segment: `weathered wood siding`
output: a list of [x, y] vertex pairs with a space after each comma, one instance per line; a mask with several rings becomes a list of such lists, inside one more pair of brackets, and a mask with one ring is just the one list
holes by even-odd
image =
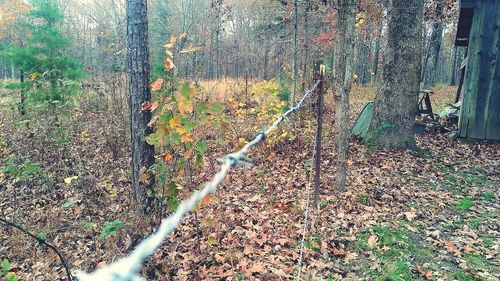
[[460, 130], [460, 136], [469, 138], [482, 139], [500, 140], [500, 0], [487, 0], [475, 2], [475, 11], [469, 40], [468, 51], [468, 62], [466, 70], [463, 92], [463, 105], [461, 113], [459, 126]]

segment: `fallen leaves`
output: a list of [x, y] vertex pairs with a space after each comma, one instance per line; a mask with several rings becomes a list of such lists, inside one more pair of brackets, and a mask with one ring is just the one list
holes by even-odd
[[370, 248], [374, 248], [377, 247], [378, 237], [375, 235], [373, 234], [369, 236], [367, 243]]
[[[469, 158], [468, 145], [458, 142], [451, 143], [445, 136], [426, 135], [418, 139], [420, 145], [433, 150], [429, 158], [417, 157], [407, 152], [367, 152], [366, 147], [351, 141], [349, 188], [344, 194], [332, 189], [330, 184], [335, 178], [334, 170], [328, 168], [333, 164], [330, 138], [325, 138], [324, 165], [321, 199], [326, 206], [310, 216], [307, 239], [318, 236], [320, 240], [310, 243], [320, 251], [305, 249], [303, 273], [309, 274], [312, 280], [324, 280], [329, 276], [349, 280], [370, 279], [386, 270], [379, 257], [392, 254], [400, 247], [405, 247], [408, 240], [387, 244], [384, 237], [371, 231], [363, 232], [383, 223], [415, 239], [419, 250], [426, 248], [431, 255], [422, 260], [414, 253], [410, 253], [408, 265], [412, 278], [443, 280], [453, 279], [453, 271], [460, 270], [472, 276], [485, 276], [495, 281], [488, 268], [470, 264], [470, 255], [484, 263], [498, 260], [499, 244], [493, 237], [497, 237], [497, 226], [488, 214], [495, 214], [498, 202], [481, 200], [482, 189], [466, 183], [466, 176], [460, 177], [454, 185], [459, 187], [464, 197], [474, 198], [475, 206], [468, 213], [458, 213], [451, 208], [457, 200], [456, 192], [448, 181], [447, 176], [466, 170], [467, 165], [487, 165], [486, 170], [493, 171], [498, 158], [493, 145], [485, 144], [485, 153]], [[275, 280], [293, 278], [297, 268], [305, 198], [304, 184], [308, 179], [303, 162], [310, 158], [311, 145], [308, 141], [312, 134], [298, 131], [296, 141], [285, 141], [272, 144], [264, 143], [261, 150], [252, 151], [252, 157], [259, 165], [251, 169], [235, 169], [216, 193], [221, 202], [217, 204], [212, 197], [205, 198], [198, 213], [200, 223], [201, 253], [195, 253], [193, 245], [196, 235], [193, 219], [188, 217], [155, 255], [145, 263], [145, 270], [153, 268], [151, 280], [160, 280], [171, 273], [180, 280], [206, 280], [233, 279], [244, 275], [247, 280]], [[96, 246], [95, 241], [104, 222], [129, 213], [124, 207], [133, 205], [128, 172], [128, 142], [118, 143], [122, 152], [115, 160], [106, 149], [106, 131], [88, 125], [71, 133], [78, 138], [83, 130], [93, 133], [88, 144], [68, 150], [74, 163], [80, 163], [99, 179], [88, 178], [86, 171], [71, 171], [70, 175], [77, 174], [85, 185], [85, 190], [74, 188], [65, 182], [55, 181], [62, 192], [55, 197], [54, 192], [39, 196], [44, 191], [34, 188], [37, 193], [27, 193], [29, 189], [0, 188], [0, 207], [8, 217], [17, 212], [13, 207], [15, 198], [27, 211], [20, 210], [26, 222], [34, 222], [32, 227], [42, 227], [41, 221], [47, 221], [51, 227], [48, 238], [56, 241], [78, 269], [95, 269], [97, 260], [101, 266], [114, 259], [118, 249], [124, 254], [140, 239], [153, 231], [158, 222], [153, 219], [128, 219], [120, 234]], [[5, 243], [6, 255], [18, 260], [20, 280], [35, 280], [31, 272], [36, 271], [39, 276], [58, 276], [46, 264], [53, 263], [41, 253], [37, 254], [41, 262], [32, 266], [28, 262], [33, 249], [17, 243], [11, 234], [0, 231], [0, 237]], [[185, 120], [176, 116], [163, 123], [162, 132], [179, 132], [186, 136]], [[195, 181], [200, 185], [211, 177], [217, 165], [210, 155]], [[186, 151], [169, 150], [157, 158], [170, 166], [174, 156], [181, 155]], [[218, 156], [227, 153], [226, 148], [209, 138], [210, 154]], [[46, 213], [33, 211], [46, 204], [53, 204], [57, 210]], [[238, 135], [231, 141], [235, 146], [244, 145], [246, 139]], [[1, 184], [9, 185], [12, 177], [6, 173]], [[67, 225], [74, 227], [61, 232], [52, 231]], [[498, 183], [498, 175], [490, 175], [487, 180]], [[443, 172], [442, 163], [452, 166], [449, 172]], [[190, 194], [187, 188], [181, 191], [180, 199]], [[185, 113], [191, 112], [187, 101], [182, 107]], [[114, 176], [105, 184], [103, 174]], [[73, 209], [85, 207], [83, 212], [73, 213]], [[155, 110], [152, 103], [145, 106], [146, 110]], [[193, 160], [196, 150], [194, 146], [189, 158]], [[242, 126], [236, 117], [229, 121]], [[457, 159], [467, 159], [465, 164], [457, 163]], [[8, 147], [13, 151], [32, 151]], [[99, 200], [80, 200], [96, 196]], [[142, 180], [150, 180], [145, 174], [141, 174]], [[15, 197], [14, 191], [23, 195]], [[474, 225], [476, 217], [480, 221]]]
[[452, 242], [448, 240], [444, 240], [442, 241], [444, 245], [447, 249], [449, 251], [455, 255], [456, 256], [460, 256], [462, 253], [458, 247]]

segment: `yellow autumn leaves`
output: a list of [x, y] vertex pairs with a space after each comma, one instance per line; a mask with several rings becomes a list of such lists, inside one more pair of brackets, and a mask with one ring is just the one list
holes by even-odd
[[179, 111], [182, 115], [186, 115], [192, 113], [193, 111], [193, 106], [192, 102], [187, 100], [185, 97], [181, 96], [176, 99], [178, 99], [178, 103], [177, 106]]

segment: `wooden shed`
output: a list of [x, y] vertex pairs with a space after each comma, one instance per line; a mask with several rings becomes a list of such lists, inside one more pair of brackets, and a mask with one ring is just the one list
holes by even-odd
[[460, 12], [455, 45], [468, 48], [464, 75], [460, 95], [462, 99], [462, 104], [459, 122], [459, 132], [461, 137], [479, 139], [500, 140], [500, 0], [460, 0]]

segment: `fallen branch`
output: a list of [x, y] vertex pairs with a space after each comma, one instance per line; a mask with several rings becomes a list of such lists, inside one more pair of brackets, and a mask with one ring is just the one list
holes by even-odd
[[38, 237], [22, 227], [14, 223], [8, 221], [2, 218], [0, 218], [0, 223], [1, 223], [5, 226], [9, 226], [13, 227], [17, 229], [23, 233], [38, 241], [39, 243], [44, 245], [52, 250], [57, 254], [61, 261], [66, 271], [67, 275], [69, 281], [73, 281], [74, 280], [71, 274], [71, 272], [68, 264], [62, 253], [54, 246], [46, 242], [45, 240]]

